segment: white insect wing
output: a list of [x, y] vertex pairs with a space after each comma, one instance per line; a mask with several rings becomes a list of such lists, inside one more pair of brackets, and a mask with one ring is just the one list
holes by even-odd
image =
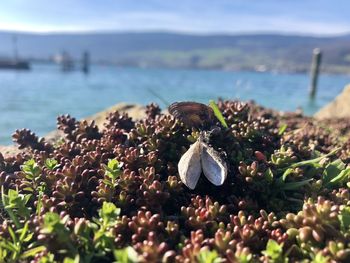
[[198, 181], [202, 171], [200, 157], [201, 159], [201, 144], [198, 140], [194, 143], [190, 147], [181, 158], [178, 164], [178, 169], [180, 176], [181, 180], [188, 188], [193, 189], [196, 187]]
[[218, 186], [223, 184], [227, 176], [227, 166], [225, 161], [220, 157], [218, 152], [216, 151], [211, 147], [204, 143], [201, 143], [201, 164], [203, 171], [204, 174], [209, 181], [215, 185]]

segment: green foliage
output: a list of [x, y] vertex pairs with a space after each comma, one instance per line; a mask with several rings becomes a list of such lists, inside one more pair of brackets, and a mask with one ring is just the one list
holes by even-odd
[[218, 253], [214, 250], [204, 249], [200, 251], [200, 252], [196, 257], [199, 263], [218, 263], [223, 262], [223, 259], [219, 257]]
[[252, 259], [253, 257], [251, 253], [240, 253], [237, 258], [239, 263], [248, 263], [252, 262]]
[[225, 119], [222, 114], [215, 102], [212, 100], [210, 100], [210, 104], [209, 102], [211, 108], [213, 109], [214, 113], [214, 114], [220, 122], [223, 127], [228, 128], [228, 126], [225, 120]]
[[114, 182], [120, 176], [121, 172], [121, 164], [115, 159], [110, 159], [108, 162], [107, 167], [105, 164], [104, 167], [106, 176], [108, 176]]
[[290, 165], [291, 168], [295, 168], [305, 166], [312, 166], [317, 168], [320, 167], [320, 161], [321, 161], [326, 158], [336, 154], [340, 149], [341, 148], [336, 148], [327, 154], [320, 156], [316, 158], [299, 162], [294, 163]]
[[284, 263], [288, 262], [288, 260], [283, 254], [283, 244], [278, 244], [275, 240], [269, 239], [266, 246], [266, 250], [262, 251], [263, 255], [264, 255], [269, 258], [269, 262], [274, 263]]
[[345, 169], [346, 165], [339, 159], [336, 159], [336, 160], [328, 164], [324, 170], [322, 178], [324, 183], [327, 184], [331, 182], [331, 180], [338, 176], [341, 171]]
[[81, 261], [79, 255], [76, 255], [75, 258], [71, 258], [67, 257], [63, 260], [63, 263], [80, 263]]
[[24, 226], [16, 231], [9, 226], [8, 229], [11, 238], [6, 238], [0, 237], [0, 262], [16, 262], [21, 259], [25, 259], [32, 258], [38, 253], [46, 250], [46, 246], [37, 246], [33, 248], [27, 249], [29, 243], [33, 237], [33, 233], [30, 232], [28, 228], [28, 221]]
[[114, 256], [116, 261], [114, 262], [119, 263], [135, 263], [139, 261], [138, 258], [137, 252], [131, 247], [125, 247], [127, 248], [113, 250]]
[[[41, 234], [55, 237], [56, 243], [66, 248], [70, 256], [65, 258], [65, 262], [91, 262], [97, 259], [102, 259], [106, 257], [107, 253], [111, 253], [114, 249], [114, 238], [112, 228], [119, 219], [120, 210], [113, 203], [104, 202], [102, 208], [99, 212], [99, 218], [95, 218], [93, 222], [86, 221], [85, 224], [81, 222], [75, 226], [73, 236], [67, 225], [69, 219], [68, 215], [62, 218], [57, 213], [49, 212], [45, 213], [44, 218], [43, 225], [41, 228]], [[80, 244], [79, 249], [84, 252], [82, 256], [79, 256], [79, 251], [76, 245], [76, 240]]]
[[[286, 125], [281, 125], [280, 116], [252, 104], [248, 107], [238, 102], [221, 101], [216, 116], [226, 128], [220, 129], [207, 142], [221, 154], [227, 163], [228, 173], [223, 185], [215, 186], [204, 180], [199, 180], [198, 187], [193, 192], [185, 187], [177, 170], [179, 159], [189, 145], [198, 138], [198, 131], [181, 124], [174, 119], [157, 113], [161, 110], [156, 106], [148, 107], [147, 119], [135, 123], [127, 116], [117, 112], [110, 115], [103, 131], [99, 131], [95, 125], [77, 121], [69, 117], [61, 117], [58, 124], [67, 134], [65, 143], [55, 149], [43, 146], [46, 142], [39, 142], [28, 132], [17, 133], [16, 138], [22, 148], [30, 147], [34, 150], [13, 158], [0, 158], [0, 177], [1, 193], [0, 216], [0, 262], [80, 263], [157, 261], [162, 262], [183, 261], [203, 263], [229, 261], [247, 263], [262, 261], [280, 263], [300, 261], [321, 263], [350, 261], [350, 249], [348, 241], [350, 231], [349, 146], [322, 131], [318, 139], [318, 129], [299, 132], [304, 119], [300, 116], [292, 121], [286, 114], [281, 120], [288, 124], [288, 134]], [[249, 112], [249, 107], [257, 107]], [[28, 155], [33, 158], [27, 162]]]
[[39, 177], [41, 173], [41, 169], [35, 161], [34, 159], [29, 159], [31, 160], [26, 161], [21, 167], [22, 170], [26, 176], [26, 178], [30, 180], [34, 180]]
[[345, 232], [349, 231], [350, 227], [350, 208], [349, 206], [345, 206], [341, 211], [339, 215], [338, 214], [339, 222], [340, 220], [342, 230]]
[[[14, 229], [9, 225], [7, 229], [10, 236], [10, 238], [0, 237], [0, 262], [16, 262], [20, 259], [25, 259], [32, 258], [38, 253], [47, 249], [45, 246], [36, 246], [30, 243], [32, 240], [34, 234], [29, 230], [28, 220], [30, 215], [31, 210], [26, 206], [31, 196], [30, 194], [25, 195], [23, 194], [19, 194], [18, 190], [9, 189], [7, 194], [4, 193], [4, 189], [2, 186], [1, 198], [2, 204], [5, 210], [12, 221], [15, 225], [16, 229]], [[23, 226], [23, 219], [26, 220]]]
[[58, 166], [59, 168], [59, 165], [57, 161], [58, 160], [48, 158], [48, 159], [45, 160], [45, 167], [49, 169], [49, 170], [53, 170], [57, 168]]
[[41, 181], [41, 176], [42, 170], [40, 166], [36, 163], [34, 159], [31, 159], [27, 161], [21, 166], [22, 173], [23, 171], [24, 177], [28, 180], [24, 182], [23, 183], [27, 186], [23, 189], [30, 192], [36, 192], [34, 191], [41, 189], [38, 187], [44, 187], [45, 183]]
[[72, 242], [70, 235], [70, 231], [66, 226], [67, 220], [68, 222], [69, 217], [68, 215], [61, 219], [59, 215], [56, 213], [51, 212], [47, 212], [44, 216], [44, 220], [43, 225], [41, 230], [41, 234], [54, 235], [57, 243], [63, 245], [68, 248], [69, 252], [73, 255], [77, 254], [77, 249]]
[[23, 255], [22, 253], [21, 258], [25, 259], [28, 258], [32, 258], [34, 257], [39, 253], [46, 250], [46, 247], [42, 245], [41, 245], [23, 252]]
[[272, 183], [274, 178], [274, 175], [271, 169], [269, 168], [268, 168], [265, 173], [264, 175], [266, 179], [269, 183]]
[[108, 226], [114, 223], [118, 217], [120, 213], [120, 209], [116, 207], [113, 203], [105, 202], [104, 202], [101, 209], [99, 214], [102, 221], [104, 225]]
[[38, 195], [37, 205], [36, 210], [36, 214], [39, 215], [40, 215], [41, 209], [43, 205], [42, 202], [42, 198], [44, 193], [46, 189], [46, 184], [43, 183], [37, 187]]
[[95, 249], [100, 250], [99, 254], [103, 254], [108, 253], [113, 251], [114, 247], [114, 236], [112, 230], [112, 228], [119, 219], [120, 209], [116, 207], [113, 203], [103, 202], [102, 208], [99, 212], [99, 218], [96, 218], [94, 221], [96, 225], [94, 227], [94, 233], [93, 240]]
[[342, 170], [337, 174], [333, 174], [336, 175], [330, 180], [328, 184], [326, 184], [326, 187], [331, 186], [337, 185], [341, 185], [347, 182], [350, 176], [350, 166], [349, 168]]
[[[285, 164], [283, 169], [278, 170], [279, 172], [276, 177], [269, 168], [265, 173], [265, 178], [271, 182], [272, 178], [276, 178], [274, 185], [278, 191], [287, 191], [295, 190], [299, 188], [308, 184], [314, 179], [312, 178], [306, 179], [299, 181], [287, 182], [287, 178], [294, 173], [296, 168], [307, 166], [314, 170], [322, 167], [321, 161], [335, 154], [340, 150], [338, 148], [325, 155], [319, 156], [313, 159], [292, 163], [286, 166]], [[328, 165], [327, 166], [323, 173], [323, 179], [326, 187], [337, 184], [346, 182], [346, 180], [350, 175], [350, 168], [344, 170], [345, 164], [341, 160], [337, 159]], [[279, 166], [281, 158], [273, 154], [271, 157], [271, 162]], [[284, 154], [288, 151], [282, 148], [280, 153]], [[313, 173], [309, 170], [309, 174]]]
[[314, 179], [306, 179], [306, 180], [295, 182], [286, 183], [282, 184], [279, 188], [281, 190], [295, 190], [303, 186], [308, 184], [309, 182], [313, 180]]
[[327, 256], [323, 256], [321, 252], [320, 252], [318, 253], [317, 253], [313, 260], [312, 259], [311, 263], [326, 263], [330, 262], [330, 258]]
[[41, 257], [38, 263], [56, 263], [58, 262], [54, 260], [54, 254], [50, 253], [47, 253], [47, 254]]
[[1, 197], [2, 204], [9, 217], [11, 218], [14, 223], [18, 228], [21, 226], [19, 222], [21, 218], [24, 219], [28, 220], [30, 215], [31, 209], [26, 206], [31, 197], [31, 194], [19, 194], [18, 190], [9, 189], [7, 194], [5, 194], [4, 189], [2, 186]]
[[282, 135], [284, 133], [288, 126], [287, 124], [282, 124], [279, 129], [278, 131], [278, 135]]

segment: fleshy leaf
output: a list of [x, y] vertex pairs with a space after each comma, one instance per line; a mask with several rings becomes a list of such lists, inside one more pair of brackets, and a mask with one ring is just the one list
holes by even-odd
[[220, 122], [221, 123], [223, 127], [228, 128], [228, 126], [223, 116], [215, 102], [212, 100], [210, 100], [210, 107], [213, 109], [214, 113], [214, 114]]

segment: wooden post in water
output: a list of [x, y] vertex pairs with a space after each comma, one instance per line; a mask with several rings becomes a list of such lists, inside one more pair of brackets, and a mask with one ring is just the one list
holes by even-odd
[[13, 43], [14, 57], [15, 62], [17, 63], [18, 61], [18, 55], [17, 40], [17, 36], [15, 35], [13, 35], [12, 39]]
[[89, 73], [90, 59], [90, 55], [88, 51], [86, 51], [83, 53], [82, 66], [82, 70], [85, 74]]
[[317, 84], [320, 66], [321, 62], [322, 54], [321, 50], [319, 48], [315, 48], [313, 51], [313, 54], [311, 68], [311, 79], [309, 91], [309, 95], [310, 99], [314, 99], [317, 91]]

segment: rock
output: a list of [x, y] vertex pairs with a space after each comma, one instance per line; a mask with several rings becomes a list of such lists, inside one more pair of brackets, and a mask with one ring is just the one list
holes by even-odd
[[[135, 120], [139, 120], [145, 117], [146, 117], [145, 109], [146, 109], [144, 106], [136, 104], [119, 103], [103, 111], [97, 113], [91, 116], [82, 119], [84, 120], [91, 121], [95, 121], [95, 123], [98, 127], [100, 129], [104, 129], [103, 125], [106, 120], [107, 116], [111, 113], [117, 111], [126, 113]], [[47, 142], [54, 143], [64, 137], [64, 133], [59, 130], [55, 130], [49, 133], [44, 137]]]
[[19, 153], [23, 152], [23, 150], [16, 148], [18, 147], [14, 145], [4, 146], [0, 145], [0, 152], [5, 158], [9, 156], [13, 156], [18, 154]]
[[46, 142], [47, 141], [49, 143], [53, 144], [58, 141], [62, 138], [64, 137], [64, 133], [60, 130], [54, 130], [50, 132], [44, 136]]
[[[83, 119], [90, 121], [94, 120], [99, 129], [103, 129], [103, 125], [109, 113], [116, 111], [128, 113], [127, 114], [135, 120], [138, 120], [146, 117], [145, 108], [144, 106], [135, 104], [119, 103], [105, 110]], [[23, 150], [18, 149], [16, 145], [2, 146], [0, 144], [0, 153], [2, 153], [4, 157], [11, 156], [15, 155], [23, 151]], [[46, 135], [44, 137], [47, 142], [54, 143], [64, 137], [63, 131], [58, 130], [54, 130]]]
[[135, 120], [139, 120], [146, 117], [145, 109], [146, 109], [144, 106], [135, 104], [119, 103], [115, 105], [91, 116], [86, 118], [85, 119], [89, 121], [94, 120], [99, 129], [102, 129], [107, 116], [110, 113], [117, 111], [126, 113]]
[[320, 119], [341, 118], [350, 118], [350, 85], [347, 85], [344, 89], [342, 93], [337, 96], [332, 102], [325, 106], [317, 112], [314, 116], [315, 118]]

